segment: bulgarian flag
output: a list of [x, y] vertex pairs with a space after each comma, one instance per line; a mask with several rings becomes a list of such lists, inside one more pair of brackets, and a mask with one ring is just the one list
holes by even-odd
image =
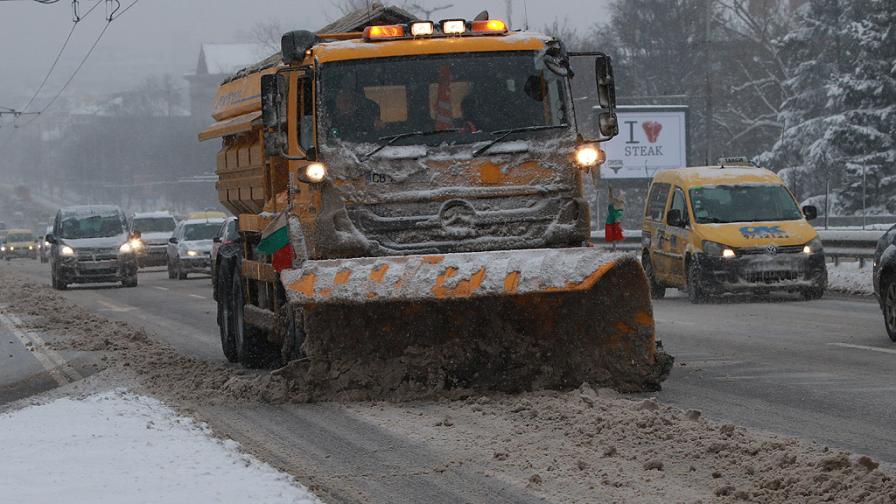
[[261, 240], [256, 249], [258, 253], [272, 255], [272, 264], [276, 272], [292, 267], [293, 260], [295, 255], [294, 250], [289, 237], [289, 221], [287, 212], [282, 212], [271, 223], [267, 225], [262, 234]]

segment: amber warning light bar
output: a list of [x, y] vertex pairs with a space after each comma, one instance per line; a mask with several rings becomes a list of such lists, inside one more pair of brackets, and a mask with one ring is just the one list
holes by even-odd
[[367, 41], [377, 41], [424, 38], [487, 35], [505, 35], [508, 31], [507, 24], [501, 20], [485, 20], [467, 21], [460, 19], [442, 20], [437, 24], [431, 21], [416, 21], [406, 25], [402, 24], [391, 25], [369, 26], [363, 31], [363, 38]]

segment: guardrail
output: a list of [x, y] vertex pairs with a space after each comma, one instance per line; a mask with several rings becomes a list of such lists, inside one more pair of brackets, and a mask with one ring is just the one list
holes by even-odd
[[[866, 261], [873, 258], [878, 240], [886, 231], [880, 230], [833, 229], [819, 229], [818, 233], [824, 246], [826, 256], [832, 260], [838, 266], [841, 259], [854, 259], [858, 260], [860, 268], [864, 267]], [[616, 245], [616, 250], [631, 252], [635, 252], [641, 249], [641, 230], [623, 230], [624, 240]], [[603, 233], [593, 233], [591, 237], [593, 243], [602, 248], [610, 248], [610, 245], [605, 242]]]

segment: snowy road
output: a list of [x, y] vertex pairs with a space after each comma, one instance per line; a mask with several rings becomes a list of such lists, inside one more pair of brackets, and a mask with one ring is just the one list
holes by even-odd
[[[771, 302], [738, 302], [695, 306], [682, 297], [674, 296], [655, 304], [659, 338], [678, 362], [658, 399], [685, 409], [701, 409], [706, 417], [788, 434], [871, 455], [885, 462], [896, 463], [896, 439], [891, 436], [896, 410], [896, 345], [887, 340], [877, 305], [866, 300], [835, 298], [812, 302], [776, 299]], [[218, 431], [231, 436], [257, 457], [297, 475], [320, 496], [330, 502], [394, 501], [398, 493], [408, 502], [422, 501], [531, 502], [533, 498], [493, 477], [476, 465], [455, 466], [424, 443], [412, 441], [359, 419], [349, 408], [336, 405], [288, 405], [284, 406], [205, 407], [198, 414]], [[104, 316], [129, 322], [174, 345], [181, 352], [201, 359], [222, 360], [209, 279], [200, 277], [183, 281], [168, 280], [163, 270], [141, 273], [141, 285], [138, 289], [76, 288], [65, 293], [66, 298]], [[37, 281], [48, 282], [47, 265], [20, 262], [0, 267], [14, 269]]]

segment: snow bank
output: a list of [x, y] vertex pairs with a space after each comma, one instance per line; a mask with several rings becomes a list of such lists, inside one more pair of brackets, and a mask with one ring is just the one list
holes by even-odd
[[176, 413], [157, 400], [119, 390], [76, 399], [66, 398], [0, 415], [0, 444], [3, 454], [0, 458], [0, 494], [4, 502], [41, 503], [175, 503], [315, 503], [319, 501], [290, 477], [239, 451], [237, 442], [215, 440], [206, 427]]
[[827, 265], [828, 273], [829, 290], [850, 294], [859, 295], [873, 295], [872, 268], [869, 261], [864, 268], [859, 268], [859, 262], [842, 262], [838, 265], [830, 264]]

